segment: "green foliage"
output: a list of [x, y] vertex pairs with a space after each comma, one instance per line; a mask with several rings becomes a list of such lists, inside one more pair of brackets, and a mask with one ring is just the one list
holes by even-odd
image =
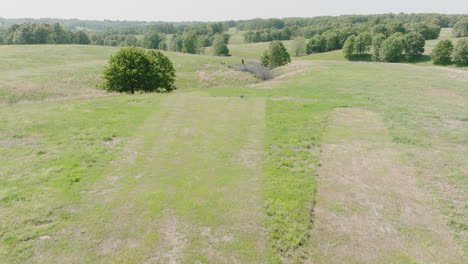
[[468, 64], [468, 38], [461, 38], [456, 42], [452, 55], [452, 61], [458, 64]]
[[216, 36], [213, 43], [213, 52], [215, 56], [230, 56], [229, 50], [227, 46], [226, 39], [223, 35], [216, 35]]
[[133, 35], [127, 35], [124, 43], [124, 46], [138, 46], [138, 39]]
[[324, 52], [326, 49], [325, 42], [324, 38], [320, 35], [315, 35], [315, 36], [311, 38], [307, 44], [306, 48], [306, 52], [307, 54], [311, 54], [315, 52]]
[[338, 34], [334, 31], [328, 31], [324, 33], [323, 32], [322, 36], [325, 42], [325, 49], [328, 51], [335, 50], [340, 48], [340, 40]]
[[451, 61], [451, 56], [453, 52], [453, 45], [451, 41], [449, 40], [443, 40], [439, 42], [438, 42], [436, 46], [432, 52], [431, 56], [435, 64], [449, 64]]
[[407, 31], [405, 27], [403, 22], [400, 20], [393, 20], [387, 24], [388, 32], [389, 35], [391, 35], [395, 33], [400, 33], [405, 34]]
[[364, 33], [360, 33], [355, 39], [354, 44], [354, 48], [355, 52], [359, 55], [361, 55], [368, 51], [369, 50], [372, 43], [372, 37], [370, 33], [368, 32], [362, 32]]
[[281, 41], [274, 41], [269, 44], [269, 45], [268, 49], [264, 52], [264, 54], [261, 59], [262, 65], [266, 66], [264, 67], [274, 68], [285, 65], [291, 62], [290, 54], [289, 54], [284, 45]]
[[306, 52], [306, 39], [302, 37], [295, 37], [292, 43], [292, 51], [295, 55], [297, 57], [304, 55]]
[[381, 34], [385, 36], [383, 37], [386, 37], [390, 35], [389, 30], [385, 24], [378, 24], [372, 27], [372, 34], [375, 36]]
[[343, 52], [345, 57], [348, 58], [349, 58], [354, 54], [355, 40], [356, 37], [354, 35], [349, 37], [348, 38], [345, 42], [342, 49]]
[[425, 40], [423, 36], [418, 33], [412, 32], [404, 36], [405, 40], [405, 55], [407, 60], [413, 60], [421, 55], [424, 51], [425, 44]]
[[404, 35], [400, 33], [395, 33], [385, 40], [383, 42], [379, 51], [379, 58], [381, 61], [388, 62], [396, 62], [400, 61], [403, 57], [403, 53], [405, 46], [405, 44]]
[[421, 34], [426, 40], [437, 39], [439, 36], [441, 30], [440, 26], [428, 23], [416, 23], [411, 26], [413, 32], [415, 32]]
[[120, 50], [109, 59], [109, 64], [104, 71], [104, 76], [105, 82], [104, 86], [106, 90], [120, 92], [129, 92], [133, 93], [137, 91], [142, 92], [158, 92], [171, 91], [175, 89], [174, 83], [175, 81], [175, 71], [172, 62], [165, 55], [158, 51], [152, 50], [147, 50], [136, 47], [127, 47]]
[[14, 32], [12, 40], [13, 44], [46, 44], [54, 42], [53, 35], [53, 28], [49, 24], [43, 23], [24, 23], [17, 28]]
[[454, 37], [467, 37], [468, 35], [468, 17], [465, 18], [457, 22], [454, 26], [452, 30], [452, 33]]
[[91, 42], [87, 33], [81, 30], [76, 32], [73, 35], [73, 43], [78, 44], [82, 44], [87, 45], [91, 43]]
[[244, 34], [244, 41], [248, 43], [265, 42], [276, 40], [290, 40], [293, 35], [293, 31], [288, 27], [283, 27], [285, 28], [278, 29], [274, 28], [258, 30], [253, 31], [249, 31]]
[[171, 40], [171, 50], [177, 52], [182, 52], [183, 46], [183, 39], [182, 35], [177, 35], [173, 35], [173, 36]]
[[159, 49], [159, 46], [161, 42], [165, 41], [165, 39], [156, 32], [152, 31], [150, 31], [146, 33], [143, 39], [142, 45], [144, 48], [153, 49]]
[[384, 34], [380, 33], [376, 35], [374, 35], [372, 42], [372, 60], [377, 61], [381, 60], [380, 59], [380, 50], [383, 42], [385, 41], [386, 37]]
[[182, 48], [182, 52], [187, 53], [194, 54], [198, 53], [199, 49], [199, 43], [197, 34], [193, 31], [189, 31], [183, 35], [182, 41], [183, 45]]
[[166, 42], [167, 41], [162, 41], [164, 42], [160, 42], [159, 45], [158, 49], [163, 51], [167, 51], [168, 50], [168, 46]]
[[53, 33], [55, 36], [55, 43], [58, 44], [63, 44], [72, 43], [72, 40], [73, 36], [71, 32], [62, 28], [59, 23], [55, 23], [53, 26]]
[[30, 22], [19, 25], [14, 25], [10, 27], [6, 33], [4, 33], [4, 40], [5, 44], [69, 44], [73, 43], [78, 44], [89, 44], [91, 42], [87, 33], [83, 31], [77, 31], [74, 33], [61, 27], [58, 23], [52, 25], [45, 23], [28, 23]]

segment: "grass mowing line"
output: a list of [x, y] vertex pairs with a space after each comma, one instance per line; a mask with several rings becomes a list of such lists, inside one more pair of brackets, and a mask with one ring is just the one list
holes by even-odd
[[315, 247], [314, 263], [465, 263], [463, 251], [450, 234], [449, 229], [433, 202], [433, 198], [420, 185], [420, 181], [412, 169], [402, 164], [399, 159], [400, 155], [385, 126], [376, 114], [365, 110], [352, 108], [336, 109], [323, 139], [323, 153], [322, 158], [323, 166], [320, 172], [320, 183], [318, 189], [314, 228], [312, 235]]
[[266, 159], [264, 167], [265, 180], [264, 185], [268, 218], [267, 223], [271, 248], [269, 263], [302, 263], [308, 258], [310, 251], [310, 231], [312, 227], [312, 213], [315, 197], [314, 198], [316, 168], [320, 165], [318, 157], [319, 151], [320, 136], [325, 125], [327, 112], [329, 108], [329, 104], [319, 104], [311, 102], [300, 103], [295, 101], [287, 100], [285, 101], [269, 101], [267, 108], [268, 113], [266, 138], [265, 145]]
[[214, 98], [183, 94], [176, 94], [165, 97], [158, 109], [139, 134], [140, 146], [133, 161], [121, 163], [117, 161], [106, 173], [108, 179], [96, 185], [96, 189], [86, 195], [86, 201], [81, 208], [76, 208], [80, 213], [73, 219], [64, 222], [62, 232], [44, 243], [36, 251], [55, 262], [132, 263], [193, 263], [198, 261], [202, 263], [265, 263], [267, 245], [263, 227], [264, 221], [261, 199], [261, 161], [265, 108], [264, 99]]

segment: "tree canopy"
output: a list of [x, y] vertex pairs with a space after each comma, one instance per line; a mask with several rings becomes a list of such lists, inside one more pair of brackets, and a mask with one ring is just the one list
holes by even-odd
[[468, 64], [468, 38], [461, 38], [456, 42], [452, 55], [452, 61], [458, 64]]
[[449, 64], [451, 61], [451, 56], [453, 52], [453, 45], [451, 41], [449, 40], [443, 40], [438, 42], [436, 46], [432, 52], [431, 56], [435, 64]]
[[137, 92], [168, 92], [175, 89], [175, 70], [173, 65], [169, 58], [159, 51], [155, 50], [148, 50], [138, 47], [128, 47], [120, 49], [115, 55], [110, 57], [109, 64], [104, 71], [104, 88], [109, 91], [134, 93]]
[[268, 49], [265, 51], [261, 59], [262, 65], [266, 66], [264, 67], [274, 68], [285, 65], [291, 62], [290, 54], [289, 54], [284, 45], [281, 41], [272, 41], [269, 45]]

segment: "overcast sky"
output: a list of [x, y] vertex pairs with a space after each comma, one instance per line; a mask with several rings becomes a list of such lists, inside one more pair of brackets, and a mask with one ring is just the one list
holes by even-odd
[[330, 15], [353, 14], [397, 13], [401, 12], [408, 13], [425, 13], [430, 12], [445, 13], [468, 14], [468, 0], [347, 0], [229, 0], [123, 0], [1, 0], [0, 7], [0, 17], [9, 18], [39, 18], [43, 17], [60, 18], [96, 19], [158, 21], [215, 21], [245, 19], [260, 17], [265, 18], [275, 17], [279, 18], [286, 17], [306, 17]]

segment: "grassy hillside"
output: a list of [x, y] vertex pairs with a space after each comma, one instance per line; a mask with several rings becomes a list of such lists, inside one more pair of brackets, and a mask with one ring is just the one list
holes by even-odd
[[[313, 60], [315, 55], [296, 59], [293, 63], [277, 70], [279, 77], [261, 83], [248, 74], [233, 71], [221, 63], [238, 63], [241, 57], [253, 58], [262, 52], [266, 43], [249, 45], [234, 44], [232, 58], [167, 53], [176, 65], [178, 90], [172, 94], [109, 95], [99, 89], [99, 75], [115, 48], [90, 46], [0, 46], [0, 160], [0, 259], [8, 263], [350, 263], [465, 263], [468, 249], [466, 202], [467, 198], [468, 93], [466, 72], [447, 68], [381, 63]], [[356, 190], [343, 196], [346, 190]]]
[[[63, 98], [95, 97], [108, 95], [99, 88], [102, 81], [100, 75], [111, 54], [117, 51], [118, 47], [58, 45], [26, 45], [20, 46], [6, 45], [0, 47], [0, 97], [0, 104], [13, 103], [24, 101], [36, 101]], [[223, 63], [240, 63], [236, 58], [223, 58], [211, 56], [191, 55], [167, 52], [167, 54], [173, 62], [176, 68], [178, 78], [176, 84], [179, 89], [184, 90], [215, 86], [229, 86], [247, 84], [256, 81], [251, 75], [239, 72], [231, 72]]]

